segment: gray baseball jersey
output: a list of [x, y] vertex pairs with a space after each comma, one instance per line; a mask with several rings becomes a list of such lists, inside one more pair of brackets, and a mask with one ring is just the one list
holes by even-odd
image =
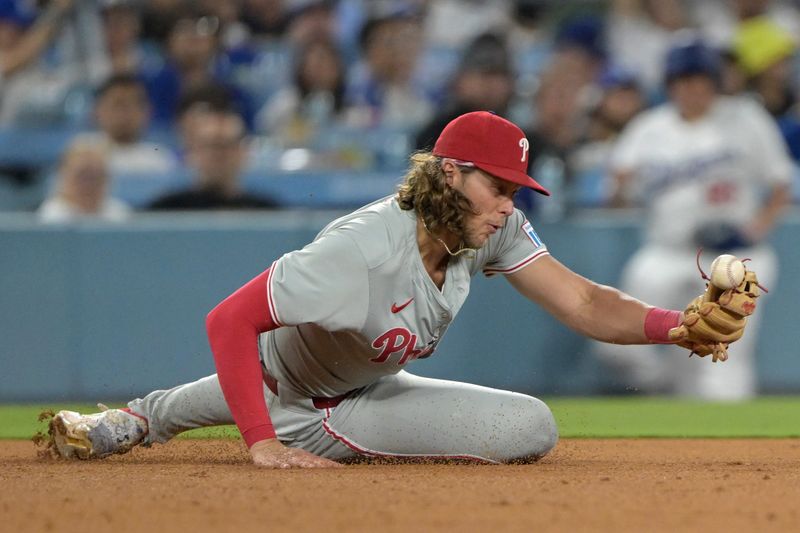
[[513, 272], [547, 254], [547, 250], [522, 213], [516, 209], [503, 227], [474, 256], [463, 254], [450, 260], [442, 290], [437, 288], [424, 268], [417, 243], [415, 212], [401, 210], [394, 197], [387, 197], [332, 222], [305, 248], [285, 255], [274, 263], [268, 282], [268, 299], [273, 316], [282, 327], [261, 335], [261, 350], [266, 366], [279, 382], [309, 396], [334, 396], [368, 384], [383, 376], [396, 373], [413, 360], [431, 355], [468, 295], [471, 277], [483, 270], [487, 275]]
[[[424, 268], [417, 243], [415, 213], [401, 210], [392, 196], [376, 202], [331, 223], [306, 248], [284, 255], [273, 264], [268, 281], [267, 294], [273, 318], [283, 326], [260, 336], [258, 345], [266, 367], [278, 382], [278, 394], [264, 387], [265, 399], [280, 442], [332, 459], [346, 459], [358, 456], [385, 457], [439, 457], [502, 461], [545, 455], [558, 441], [554, 416], [543, 402], [530, 396], [463, 383], [419, 377], [402, 370], [412, 360], [430, 356], [467, 297], [471, 277], [482, 271], [487, 275], [513, 273], [549, 253], [522, 213], [517, 210], [474, 256], [464, 254], [450, 259], [443, 288], [439, 291]], [[150, 422], [146, 443], [165, 442], [186, 429], [234, 422], [215, 375], [165, 391], [155, 391], [128, 406]], [[310, 398], [335, 396], [352, 391], [334, 407], [318, 407]]]

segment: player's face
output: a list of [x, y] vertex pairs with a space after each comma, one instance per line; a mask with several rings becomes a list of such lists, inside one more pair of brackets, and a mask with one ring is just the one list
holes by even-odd
[[670, 83], [669, 88], [669, 94], [676, 107], [684, 119], [690, 121], [702, 118], [708, 111], [711, 107], [716, 97], [716, 87], [712, 78], [703, 74], [694, 74], [696, 75], [681, 76]]
[[462, 193], [466, 198], [470, 200], [477, 214], [468, 214], [465, 223], [465, 233], [462, 237], [467, 247], [474, 248], [480, 248], [488, 241], [489, 237], [505, 225], [507, 219], [513, 212], [514, 207], [513, 198], [521, 186], [495, 177], [478, 169], [466, 169], [459, 167], [453, 175], [452, 187]]

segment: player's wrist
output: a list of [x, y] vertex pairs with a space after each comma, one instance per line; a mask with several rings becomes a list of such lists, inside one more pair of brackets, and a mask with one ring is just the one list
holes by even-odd
[[670, 338], [669, 332], [674, 328], [680, 326], [683, 320], [683, 314], [681, 311], [671, 310], [654, 307], [647, 312], [644, 323], [644, 333], [649, 343], [658, 344], [671, 344], [676, 342]]
[[255, 442], [250, 445], [249, 450], [252, 452], [256, 452], [260, 450], [274, 448], [280, 446], [282, 447], [284, 445], [275, 437], [270, 438], [266, 438]]
[[264, 424], [254, 427], [242, 432], [242, 436], [248, 448], [252, 448], [256, 443], [267, 440], [276, 440], [277, 436], [271, 423], [267, 424]]

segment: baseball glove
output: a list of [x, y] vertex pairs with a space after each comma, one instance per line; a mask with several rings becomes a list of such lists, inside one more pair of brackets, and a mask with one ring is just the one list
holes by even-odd
[[762, 291], [767, 292], [758, 282], [755, 272], [751, 270], [745, 270], [744, 278], [739, 285], [731, 289], [723, 290], [713, 285], [706, 274], [700, 269], [701, 275], [706, 281], [706, 291], [690, 302], [684, 312], [684, 318], [681, 325], [670, 330], [669, 337], [679, 345], [690, 350], [690, 357], [694, 354], [704, 357], [711, 354], [713, 362], [728, 360], [728, 345], [737, 340], [743, 335], [747, 317], [755, 311], [756, 301]]

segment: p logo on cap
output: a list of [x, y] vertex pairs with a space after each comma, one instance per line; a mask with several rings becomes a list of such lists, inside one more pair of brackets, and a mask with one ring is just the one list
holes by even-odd
[[550, 193], [527, 174], [530, 144], [521, 129], [511, 122], [495, 114], [484, 111], [462, 114], [450, 122], [441, 133], [433, 149], [434, 155], [472, 162], [477, 167], [494, 176], [532, 189], [549, 197]]

